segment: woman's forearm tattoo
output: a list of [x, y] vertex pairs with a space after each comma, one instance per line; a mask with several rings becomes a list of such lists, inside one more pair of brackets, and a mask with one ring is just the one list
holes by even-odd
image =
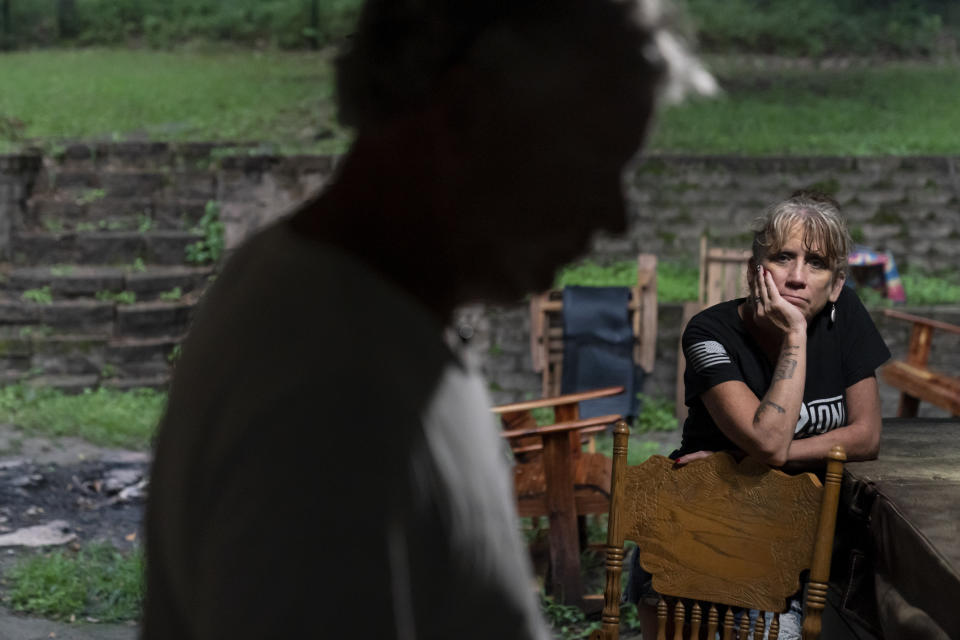
[[759, 423], [763, 414], [765, 413], [768, 407], [772, 408], [780, 414], [784, 414], [786, 409], [768, 400], [763, 400], [756, 411], [753, 421], [754, 424]]
[[772, 382], [783, 380], [793, 379], [792, 378], [798, 365], [796, 358], [799, 351], [799, 345], [788, 345], [783, 348], [783, 352], [780, 358], [774, 373]]
[[784, 380], [792, 379], [798, 364], [796, 360], [792, 358], [782, 358], [779, 362], [773, 376], [773, 382]]

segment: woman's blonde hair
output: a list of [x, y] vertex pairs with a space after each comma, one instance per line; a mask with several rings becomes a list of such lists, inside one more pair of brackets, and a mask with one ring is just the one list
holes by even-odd
[[786, 200], [771, 206], [754, 222], [753, 257], [757, 264], [764, 258], [778, 252], [788, 240], [792, 230], [798, 225], [802, 228], [802, 242], [805, 250], [816, 247], [826, 260], [834, 277], [845, 275], [848, 255], [852, 247], [852, 242], [845, 222], [841, 216], [838, 203], [827, 195], [810, 191], [797, 191]]

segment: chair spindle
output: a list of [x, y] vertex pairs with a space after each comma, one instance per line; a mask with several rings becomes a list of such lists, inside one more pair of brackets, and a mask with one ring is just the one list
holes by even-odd
[[658, 600], [657, 609], [658, 628], [657, 635], [657, 640], [666, 640], [666, 625], [668, 613], [668, 607], [662, 595]]
[[694, 601], [691, 611], [691, 630], [690, 637], [692, 640], [696, 640], [699, 636], [702, 617], [702, 613], [701, 608], [698, 602]]
[[731, 607], [727, 607], [723, 623], [723, 640], [733, 640], [734, 616]]
[[707, 627], [707, 637], [711, 640], [715, 640], [718, 627], [719, 618], [715, 603], [710, 603], [707, 619], [708, 620]]
[[750, 640], [750, 633], [751, 629], [749, 617], [749, 610], [745, 609], [741, 613], [741, 618], [738, 633], [738, 640]]
[[773, 616], [768, 635], [768, 640], [778, 640], [779, 636], [779, 613], [774, 613]]
[[685, 607], [681, 599], [677, 598], [674, 603], [674, 640], [683, 640], [683, 631], [685, 615]]

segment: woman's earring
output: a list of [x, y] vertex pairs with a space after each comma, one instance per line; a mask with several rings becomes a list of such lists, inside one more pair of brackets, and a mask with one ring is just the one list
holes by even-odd
[[830, 318], [830, 320], [831, 324], [836, 322], [836, 307], [835, 303], [831, 303]]

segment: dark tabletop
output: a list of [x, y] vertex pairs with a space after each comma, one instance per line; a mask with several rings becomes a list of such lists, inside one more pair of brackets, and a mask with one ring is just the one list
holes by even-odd
[[860, 480], [873, 483], [881, 493], [891, 500], [910, 522], [921, 532], [956, 571], [960, 573], [960, 418], [937, 419], [923, 418], [884, 419], [879, 458], [875, 461], [850, 463], [845, 467], [851, 475]]
[[858, 637], [915, 638], [931, 639], [960, 638], [960, 459], [960, 418], [942, 419], [884, 419], [879, 458], [875, 461], [847, 463], [841, 496], [834, 564], [842, 612], [872, 630], [876, 635]]

